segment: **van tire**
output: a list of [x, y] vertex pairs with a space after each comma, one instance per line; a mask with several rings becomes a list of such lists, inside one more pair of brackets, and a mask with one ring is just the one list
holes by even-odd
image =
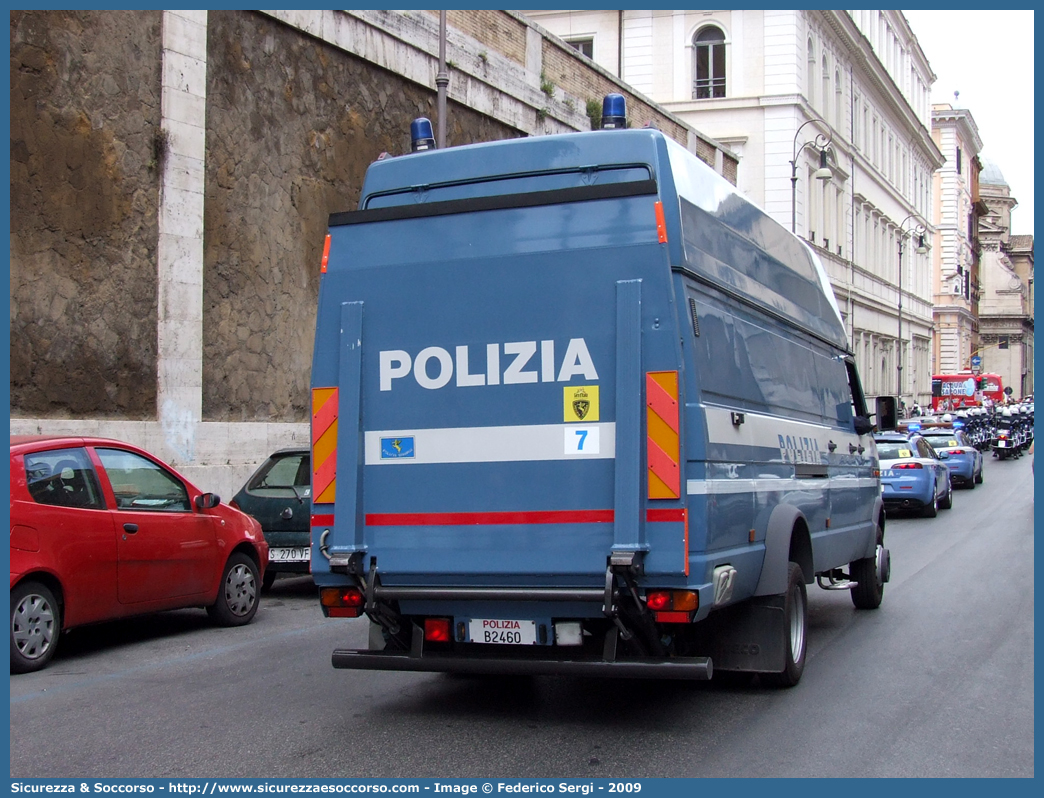
[[783, 627], [785, 658], [785, 669], [778, 673], [760, 673], [760, 679], [764, 684], [777, 687], [793, 687], [800, 681], [805, 663], [807, 648], [808, 614], [807, 594], [802, 569], [796, 562], [788, 562], [788, 585], [784, 597]]
[[883, 600], [884, 584], [881, 580], [877, 564], [877, 553], [883, 546], [883, 531], [878, 523], [874, 556], [860, 559], [850, 564], [850, 579], [858, 584], [850, 590], [854, 606], [858, 609], [877, 609]]

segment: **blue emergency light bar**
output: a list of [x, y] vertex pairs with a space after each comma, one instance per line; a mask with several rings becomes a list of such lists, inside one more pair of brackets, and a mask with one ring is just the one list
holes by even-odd
[[605, 96], [603, 100], [603, 109], [601, 125], [602, 129], [626, 129], [626, 99], [621, 95], [616, 93], [612, 93]]
[[435, 149], [435, 143], [432, 125], [429, 119], [424, 117], [420, 117], [412, 121], [410, 126], [411, 142], [411, 152], [417, 152], [426, 151], [431, 149]]

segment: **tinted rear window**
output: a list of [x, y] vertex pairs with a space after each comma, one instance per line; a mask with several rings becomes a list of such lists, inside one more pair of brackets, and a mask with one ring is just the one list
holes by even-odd
[[910, 442], [887, 442], [883, 443], [879, 442], [877, 446], [879, 458], [882, 460], [891, 460], [914, 457]]
[[298, 453], [270, 458], [264, 465], [251, 479], [247, 485], [247, 491], [254, 495], [266, 497], [293, 497], [297, 496], [308, 497], [310, 490], [310, 455], [306, 453]]
[[103, 504], [92, 464], [83, 448], [74, 448], [25, 454], [24, 461], [29, 493], [36, 502], [49, 505], [86, 508], [101, 508]]

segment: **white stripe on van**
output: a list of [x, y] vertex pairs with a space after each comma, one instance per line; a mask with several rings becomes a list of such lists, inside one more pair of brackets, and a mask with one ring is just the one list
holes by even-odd
[[[364, 465], [388, 465], [543, 461], [589, 459], [613, 459], [615, 455], [615, 422], [563, 424], [369, 431], [364, 432]], [[382, 440], [397, 440], [399, 456], [382, 456]], [[412, 457], [408, 455], [412, 438]]]
[[[831, 441], [836, 444], [835, 454], [848, 454], [848, 445], [860, 446], [860, 437], [853, 432], [821, 425], [791, 420], [778, 417], [742, 411], [742, 423], [734, 424], [735, 411], [718, 407], [703, 405], [710, 443], [765, 447], [775, 449], [780, 448], [780, 438], [804, 445], [816, 447], [824, 454], [828, 454], [828, 445]], [[863, 446], [870, 437], [865, 436]]]
[[796, 490], [808, 492], [820, 491], [833, 488], [879, 488], [878, 480], [867, 478], [852, 478], [840, 476], [827, 479], [803, 478], [788, 478], [687, 480], [686, 491], [688, 495], [713, 495], [751, 493], [757, 494]]

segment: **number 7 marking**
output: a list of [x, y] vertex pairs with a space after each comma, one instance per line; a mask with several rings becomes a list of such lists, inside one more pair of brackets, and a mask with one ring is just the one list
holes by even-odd
[[588, 434], [588, 430], [576, 430], [576, 434], [580, 439], [578, 444], [577, 451], [582, 451], [584, 443]]

